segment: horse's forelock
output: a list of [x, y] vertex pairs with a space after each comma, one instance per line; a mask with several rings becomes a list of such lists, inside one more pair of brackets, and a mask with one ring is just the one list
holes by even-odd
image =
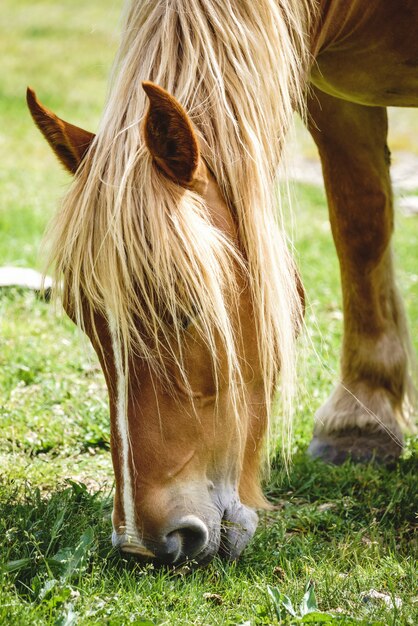
[[[189, 113], [199, 136], [202, 152], [236, 218], [243, 255], [246, 260], [268, 405], [280, 371], [288, 415], [295, 370], [295, 324], [299, 324], [300, 310], [293, 265], [277, 221], [277, 202], [273, 179], [294, 107], [302, 107], [303, 87], [308, 58], [306, 43], [310, 2], [298, 0], [230, 0], [173, 0], [164, 2], [128, 2], [123, 35], [115, 66], [108, 100], [94, 148], [80, 170], [52, 230], [52, 258], [59, 274], [64, 271], [72, 282], [73, 297], [80, 321], [82, 317], [81, 289], [91, 304], [109, 307], [119, 325], [119, 336], [126, 351], [132, 344], [146, 356], [148, 347], [133, 325], [133, 311], [138, 305], [138, 286], [153, 278], [174, 317], [188, 304], [177, 292], [180, 283], [190, 299], [197, 298], [201, 307], [200, 327], [210, 349], [215, 349], [215, 332], [219, 332], [230, 363], [231, 389], [238, 389], [239, 359], [225, 295], [235, 281], [231, 265], [232, 249], [226, 238], [210, 224], [203, 204], [193, 192], [180, 190], [154, 168], [139, 131], [146, 103], [140, 81], [151, 80], [173, 93]], [[162, 327], [154, 297], [141, 296], [142, 306], [148, 309], [148, 331], [155, 336]]]

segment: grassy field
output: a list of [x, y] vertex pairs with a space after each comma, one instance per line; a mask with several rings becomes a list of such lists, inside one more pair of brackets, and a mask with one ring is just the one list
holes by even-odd
[[[405, 454], [394, 470], [350, 465], [334, 468], [307, 459], [306, 450], [312, 431], [314, 410], [324, 401], [338, 377], [338, 355], [341, 336], [341, 303], [337, 262], [331, 239], [323, 191], [316, 187], [296, 187], [294, 230], [299, 261], [308, 295], [307, 325], [293, 443], [293, 463], [287, 475], [278, 454], [265, 490], [276, 509], [261, 516], [258, 532], [238, 563], [228, 564], [217, 559], [203, 570], [170, 572], [145, 566], [112, 550], [110, 543], [113, 475], [110, 462], [107, 399], [102, 375], [92, 351], [84, 345], [70, 321], [30, 293], [15, 289], [0, 292], [0, 625], [147, 624], [245, 625], [314, 623], [413, 626], [418, 623], [417, 545], [416, 540], [418, 445], [409, 437]], [[3, 0], [0, 23], [0, 51], [3, 62], [0, 78], [0, 141], [3, 157], [0, 172], [0, 263], [41, 268], [40, 237], [69, 181], [30, 120], [23, 100], [27, 83], [34, 87], [42, 100], [64, 118], [95, 131], [106, 91], [106, 79], [117, 42], [120, 1], [42, 0]], [[395, 243], [400, 286], [405, 297], [416, 349], [418, 310], [418, 218], [397, 214]], [[417, 114], [394, 113], [393, 144], [404, 150], [410, 148], [412, 129], [418, 130]], [[308, 585], [312, 585], [300, 610], [313, 605], [313, 587], [321, 616], [301, 619], [299, 606]], [[291, 616], [285, 596], [290, 598], [299, 616]], [[375, 599], [373, 590], [385, 595]]]

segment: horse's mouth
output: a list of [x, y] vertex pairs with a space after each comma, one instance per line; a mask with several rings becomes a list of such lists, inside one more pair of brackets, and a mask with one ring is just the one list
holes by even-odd
[[178, 567], [187, 564], [194, 566], [208, 564], [217, 554], [228, 560], [236, 560], [252, 538], [257, 526], [258, 517], [255, 511], [243, 505], [236, 498], [225, 510], [222, 519], [217, 518], [206, 524], [208, 528], [207, 541], [200, 551], [194, 554], [189, 550], [183, 551], [181, 543], [178, 550], [162, 554], [156, 543], [143, 540], [138, 536], [126, 532], [126, 528], [122, 533], [114, 530], [112, 536], [112, 543], [114, 547], [140, 558], [145, 561], [152, 561], [158, 564]]
[[220, 543], [219, 554], [229, 560], [236, 560], [252, 538], [257, 527], [258, 521], [258, 515], [253, 509], [241, 504], [238, 500], [225, 511], [221, 526], [221, 539]]

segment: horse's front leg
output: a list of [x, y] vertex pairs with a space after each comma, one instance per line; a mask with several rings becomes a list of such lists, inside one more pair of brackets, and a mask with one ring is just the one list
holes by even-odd
[[313, 89], [309, 102], [309, 128], [320, 152], [328, 201], [332, 231], [340, 263], [343, 296], [344, 332], [341, 361], [341, 380], [329, 398], [316, 414], [314, 436], [309, 449], [312, 456], [340, 464], [348, 455], [358, 461], [367, 461], [373, 458], [384, 461], [396, 459], [402, 451], [403, 443], [402, 427], [405, 422], [405, 408], [410, 396], [410, 381], [408, 370], [410, 347], [403, 306], [395, 283], [391, 245], [393, 226], [392, 192], [389, 171], [389, 152], [387, 146], [387, 109], [349, 103]]

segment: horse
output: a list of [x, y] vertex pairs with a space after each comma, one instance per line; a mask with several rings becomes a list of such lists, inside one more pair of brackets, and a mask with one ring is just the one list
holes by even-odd
[[275, 422], [274, 396], [279, 383], [284, 432], [290, 427], [292, 395], [296, 387], [296, 343], [303, 326], [304, 292], [289, 248], [277, 199], [276, 172], [294, 110], [303, 114], [321, 157], [333, 235], [341, 268], [344, 320], [340, 383], [317, 413], [310, 455], [330, 462], [382, 460], [386, 462], [398, 459], [413, 397], [411, 370], [412, 352], [402, 301], [395, 283], [391, 245], [393, 210], [387, 141], [387, 106], [418, 105], [418, 41], [412, 24], [418, 24], [418, 7], [415, 2], [318, 0], [171, 0], [142, 2], [130, 0], [126, 8], [121, 38], [103, 116], [96, 136], [63, 120], [46, 108], [28, 88], [27, 99], [32, 118], [74, 180], [48, 233], [50, 257], [66, 312], [89, 337], [103, 368], [109, 395], [112, 457], [115, 475], [112, 545], [139, 557], [176, 565], [187, 560], [205, 564], [217, 553], [235, 560], [249, 542], [258, 524], [255, 509], [269, 506], [261, 490], [269, 428]]

